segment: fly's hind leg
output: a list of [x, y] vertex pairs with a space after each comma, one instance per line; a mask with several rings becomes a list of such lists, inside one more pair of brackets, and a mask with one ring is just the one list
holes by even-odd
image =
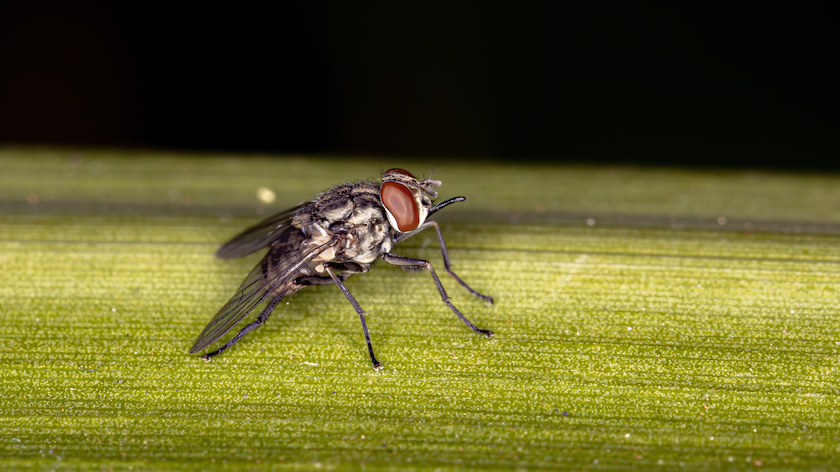
[[[409, 269], [425, 269], [430, 272], [438, 289], [444, 303], [470, 328], [476, 332], [485, 335], [488, 339], [494, 335], [492, 331], [479, 328], [467, 319], [451, 302], [446, 292], [434, 270], [430, 262], [422, 259], [401, 256], [390, 253], [384, 253], [382, 256], [385, 261], [393, 265]], [[484, 296], [475, 292], [479, 296], [484, 297]]]
[[255, 321], [249, 324], [241, 330], [232, 338], [217, 350], [202, 356], [203, 359], [208, 361], [213, 357], [218, 355], [225, 351], [229, 348], [244, 336], [250, 332], [264, 324], [276, 306], [284, 296], [280, 295], [272, 299], [269, 304], [260, 314]]

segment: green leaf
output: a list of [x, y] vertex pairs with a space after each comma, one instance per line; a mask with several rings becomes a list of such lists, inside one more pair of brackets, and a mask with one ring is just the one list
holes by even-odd
[[[150, 469], [410, 469], [541, 468], [596, 469], [637, 468], [810, 469], [836, 461], [840, 432], [840, 328], [837, 323], [840, 281], [840, 178], [829, 175], [463, 163], [397, 159], [174, 155], [94, 151], [4, 149], [0, 151], [0, 427], [2, 468], [67, 470]], [[370, 315], [367, 321], [383, 371], [372, 370], [356, 313], [335, 286], [310, 287], [282, 301], [267, 324], [209, 363], [186, 353], [197, 335], [257, 262], [259, 254], [242, 260], [214, 260], [214, 249], [248, 225], [343, 181], [378, 177], [380, 170], [398, 166], [427, 175], [436, 164], [442, 199], [464, 194], [468, 199], [439, 213], [455, 271], [474, 288], [497, 299], [489, 308], [446, 277], [442, 280], [455, 304], [474, 322], [497, 333], [491, 340], [472, 333], [443, 305], [428, 273], [406, 273], [381, 262], [370, 273], [349, 279], [347, 286]], [[396, 252], [428, 259], [445, 274], [433, 232], [405, 241]]]

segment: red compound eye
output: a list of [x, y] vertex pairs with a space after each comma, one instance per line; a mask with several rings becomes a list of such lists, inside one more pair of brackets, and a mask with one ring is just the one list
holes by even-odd
[[403, 169], [397, 168], [392, 168], [385, 172], [385, 174], [387, 174], [393, 172], [402, 174], [407, 175], [411, 177], [415, 177], [411, 173]]
[[416, 229], [420, 223], [420, 216], [416, 201], [411, 191], [404, 185], [394, 182], [386, 182], [381, 185], [380, 195], [382, 203], [388, 211], [393, 216], [397, 223], [399, 231], [406, 232]]

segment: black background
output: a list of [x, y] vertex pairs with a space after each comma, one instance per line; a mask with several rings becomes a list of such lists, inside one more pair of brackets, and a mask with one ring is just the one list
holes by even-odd
[[0, 1], [0, 144], [58, 144], [257, 153], [375, 154], [588, 163], [623, 163], [840, 170], [840, 18], [833, 2], [758, 3], [738, 6], [700, 2], [421, 2], [254, 2], [211, 6], [148, 2], [44, 1]]

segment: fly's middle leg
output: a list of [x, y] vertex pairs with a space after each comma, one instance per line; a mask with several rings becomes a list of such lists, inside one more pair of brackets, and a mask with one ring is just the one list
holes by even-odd
[[372, 345], [370, 335], [366, 323], [366, 316], [367, 314], [358, 303], [355, 298], [343, 283], [342, 278], [336, 274], [329, 264], [325, 264], [325, 270], [329, 275], [333, 281], [340, 289], [356, 311], [360, 318], [371, 361], [375, 370], [379, 370], [383, 368], [382, 364], [379, 363], [375, 357], [374, 351]]

